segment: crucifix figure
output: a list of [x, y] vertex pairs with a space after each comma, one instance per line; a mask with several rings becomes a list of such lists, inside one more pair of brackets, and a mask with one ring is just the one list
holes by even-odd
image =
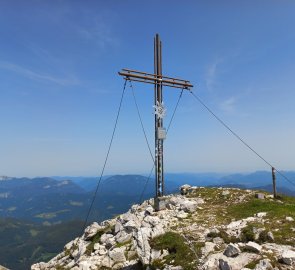
[[162, 75], [162, 44], [160, 38], [157, 33], [154, 39], [154, 74], [138, 71], [127, 69], [122, 69], [119, 75], [123, 76], [125, 80], [141, 82], [152, 84], [154, 84], [154, 97], [155, 119], [155, 175], [156, 193], [155, 200], [156, 209], [160, 211], [161, 206], [160, 206], [159, 202], [164, 194], [164, 181], [163, 158], [163, 143], [166, 136], [166, 131], [163, 125], [163, 119], [165, 115], [166, 110], [163, 103], [162, 87], [165, 86], [184, 89], [189, 90], [193, 85], [189, 81], [165, 76]]

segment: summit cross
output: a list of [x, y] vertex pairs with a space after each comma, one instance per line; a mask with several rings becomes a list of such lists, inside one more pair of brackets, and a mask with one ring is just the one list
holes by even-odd
[[163, 157], [163, 142], [166, 137], [166, 131], [163, 127], [163, 119], [165, 115], [165, 109], [163, 103], [163, 99], [162, 90], [163, 86], [183, 89], [188, 90], [194, 86], [187, 80], [180, 79], [164, 76], [162, 74], [162, 43], [158, 34], [155, 35], [154, 42], [154, 74], [134, 70], [126, 69], [122, 69], [119, 73], [119, 75], [123, 76], [125, 80], [154, 84], [154, 97], [155, 119], [155, 170], [156, 200], [155, 205], [157, 205], [159, 209], [159, 202], [160, 198], [164, 195], [164, 180]]

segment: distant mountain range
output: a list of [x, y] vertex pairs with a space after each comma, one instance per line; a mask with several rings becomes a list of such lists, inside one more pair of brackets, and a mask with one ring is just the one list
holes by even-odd
[[[32, 179], [26, 178], [0, 177], [0, 237], [1, 241], [0, 252], [0, 264], [13, 269], [25, 269], [34, 262], [49, 259], [63, 248], [63, 244], [72, 239], [82, 230], [82, 226], [98, 183], [98, 177], [40, 177]], [[105, 220], [128, 210], [132, 204], [139, 203], [144, 186], [145, 190], [143, 200], [154, 196], [155, 185], [154, 180], [140, 175], [115, 175], [103, 177], [88, 222]], [[230, 175], [181, 173], [165, 175], [165, 185], [167, 193], [176, 193], [180, 185], [187, 184], [201, 186], [224, 186], [265, 190], [272, 192], [272, 180], [270, 172], [262, 171], [249, 174], [234, 174]], [[279, 193], [295, 196], [295, 187], [277, 174], [277, 188]], [[286, 177], [295, 183], [295, 172], [285, 172]], [[60, 232], [64, 232], [63, 237]]]
[[[2, 177], [0, 184], [0, 216], [24, 219], [40, 223], [49, 224], [56, 224], [68, 220], [79, 219], [83, 220], [93, 197], [93, 195], [98, 183], [98, 178], [92, 177], [54, 177], [55, 179], [46, 177], [42, 177], [32, 179], [26, 178], [22, 178]], [[94, 205], [90, 220], [104, 220], [124, 211], [131, 205], [139, 202], [140, 196], [145, 186], [144, 198], [153, 197], [155, 188], [154, 179], [149, 179], [145, 176], [137, 175], [115, 175], [113, 176], [107, 176], [102, 179]], [[242, 188], [262, 189], [268, 191], [272, 190], [272, 180], [270, 172], [262, 171], [249, 174], [234, 174], [225, 176], [216, 174], [195, 174], [191, 173], [165, 174], [165, 185], [167, 194], [176, 192], [181, 184], [189, 184], [199, 186], [234, 186]], [[277, 191], [291, 196], [295, 194], [295, 185], [291, 184], [279, 175], [277, 175]], [[295, 183], [295, 172], [285, 172], [284, 174]]]
[[[250, 188], [261, 187], [265, 186], [272, 185], [272, 177], [271, 172], [267, 171], [258, 171], [253, 173], [245, 174], [229, 174], [229, 175], [214, 173], [169, 173], [165, 174], [166, 192], [170, 193], [176, 190], [180, 185], [187, 184], [199, 186], [209, 186], [236, 185], [242, 186], [245, 188]], [[84, 189], [90, 191], [94, 189], [98, 181], [98, 177], [72, 177], [69, 176], [65, 177], [51, 177], [59, 181], [69, 179]], [[279, 174], [276, 174], [277, 182], [277, 186], [283, 188], [283, 190], [291, 190], [295, 191], [295, 172], [291, 171], [283, 172], [283, 174], [294, 184], [292, 184], [285, 179]], [[103, 182], [106, 186], [112, 178], [111, 176], [105, 176], [103, 179]], [[154, 185], [153, 187], [154, 179], [149, 179], [152, 184], [148, 187], [152, 188], [149, 190], [152, 194], [154, 191]], [[125, 177], [124, 180], [128, 179], [128, 176], [115, 176], [118, 177]], [[116, 187], [120, 189], [120, 185]]]
[[[50, 178], [36, 178], [32, 179], [24, 178], [16, 178], [0, 182], [0, 217], [9, 217], [28, 220], [40, 223], [49, 224], [57, 224], [63, 221], [77, 219], [83, 220], [91, 203], [97, 182], [92, 181], [92, 191], [84, 190], [83, 185], [79, 185], [70, 180], [57, 180]], [[113, 176], [102, 182], [95, 202], [90, 220], [103, 220], [111, 217], [127, 209], [133, 204], [139, 201], [140, 194], [147, 179], [146, 177], [137, 175], [128, 175], [124, 176]], [[151, 180], [147, 186], [146, 192], [144, 198], [151, 197], [154, 185]]]

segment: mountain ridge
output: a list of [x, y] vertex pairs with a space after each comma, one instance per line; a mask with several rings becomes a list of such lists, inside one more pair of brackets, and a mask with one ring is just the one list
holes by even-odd
[[255, 191], [232, 188], [216, 188], [194, 187], [187, 185], [181, 187], [181, 195], [169, 195], [161, 198], [163, 208], [155, 212], [154, 205], [154, 199], [150, 199], [139, 205], [133, 205], [129, 211], [114, 218], [104, 221], [99, 224], [95, 222], [86, 228], [83, 235], [66, 244], [63, 251], [47, 263], [42, 262], [32, 265], [31, 270], [70, 269], [74, 270], [107, 269], [139, 269], [190, 270], [194, 269], [205, 270], [223, 270], [230, 269], [234, 270], [247, 269], [265, 270], [278, 269], [284, 270], [291, 269], [295, 266], [295, 249], [293, 245], [295, 238], [293, 229], [295, 216], [295, 199], [286, 197], [282, 200], [274, 200], [273, 196], [267, 193], [260, 193], [257, 197]]

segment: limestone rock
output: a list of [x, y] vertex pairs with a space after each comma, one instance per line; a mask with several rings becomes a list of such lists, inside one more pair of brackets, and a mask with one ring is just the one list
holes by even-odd
[[132, 236], [132, 234], [129, 234], [124, 231], [120, 231], [115, 237], [116, 242], [120, 243], [129, 242], [127, 241], [131, 240]]
[[106, 256], [101, 262], [100, 265], [101, 267], [112, 268], [113, 264], [114, 264], [113, 260], [109, 257]]
[[179, 212], [178, 212], [176, 217], [179, 218], [183, 219], [188, 217], [188, 213], [187, 213], [182, 210]]
[[286, 216], [286, 221], [294, 222], [293, 221], [295, 220], [293, 218], [288, 216], [287, 218]]
[[108, 243], [112, 245], [115, 244], [115, 240], [113, 235], [108, 233], [103, 234], [100, 238], [100, 242], [103, 244], [108, 244]]
[[161, 256], [161, 251], [159, 250], [152, 249], [151, 252], [151, 262], [153, 262], [155, 260], [160, 258]]
[[80, 240], [77, 243], [77, 249], [75, 249], [72, 253], [73, 258], [76, 260], [78, 260], [86, 251], [86, 249], [88, 244], [84, 241], [82, 239], [78, 239]]
[[229, 244], [226, 248], [224, 252], [224, 255], [228, 257], [234, 257], [238, 256], [241, 251], [240, 250], [238, 246], [231, 243], [232, 244]]
[[186, 184], [184, 186], [183, 184], [180, 188], [180, 191], [181, 195], [186, 195], [191, 187], [190, 185]]
[[112, 250], [109, 253], [110, 258], [115, 262], [113, 263], [123, 262], [127, 261], [126, 260], [124, 253], [124, 251], [120, 248], [116, 248]]
[[222, 259], [220, 259], [219, 262], [219, 266], [220, 270], [231, 270], [232, 269], [228, 263], [228, 262]]
[[87, 261], [83, 261], [79, 263], [79, 270], [89, 270], [91, 265], [92, 264]]
[[124, 223], [124, 226], [126, 229], [131, 231], [139, 227], [139, 224], [133, 220], [129, 220], [125, 225]]
[[135, 236], [135, 240], [136, 250], [140, 260], [143, 264], [149, 264], [150, 262], [150, 256], [151, 248], [149, 243], [149, 239], [151, 234], [151, 229], [147, 228], [141, 228], [133, 235]]
[[284, 264], [288, 265], [292, 265], [295, 261], [295, 252], [291, 250], [286, 250], [288, 251], [284, 251], [282, 255], [281, 260]]
[[269, 241], [273, 242], [275, 240], [274, 237], [273, 233], [270, 231], [268, 232], [267, 233], [267, 237]]
[[161, 235], [165, 233], [165, 232], [164, 228], [160, 225], [155, 226], [152, 230], [151, 234], [151, 238], [153, 238]]
[[265, 217], [267, 214], [267, 212], [260, 212], [255, 215], [259, 218]]
[[122, 224], [120, 223], [122, 222], [117, 221], [115, 225], [114, 231], [115, 233], [116, 234], [123, 230], [124, 230], [124, 228]]
[[188, 201], [182, 201], [181, 205], [181, 209], [185, 211], [185, 212], [189, 212], [191, 213], [196, 211], [198, 204], [194, 201], [190, 201], [186, 200]]
[[94, 250], [96, 251], [96, 254], [101, 255], [101, 256], [106, 255], [108, 251], [107, 250], [105, 247], [106, 246], [101, 245], [98, 243], [97, 242], [94, 246]]
[[230, 192], [229, 190], [225, 190], [223, 191], [222, 192], [222, 196], [227, 196], [231, 193]]
[[160, 223], [160, 219], [156, 216], [147, 216], [144, 218], [144, 222], [145, 221], [151, 225], [154, 226], [158, 225]]
[[273, 269], [272, 264], [271, 266], [270, 260], [266, 259], [262, 259], [264, 260], [260, 260], [258, 264], [255, 266], [254, 270], [269, 270]]
[[97, 222], [95, 222], [93, 223], [85, 229], [84, 236], [85, 240], [87, 240], [91, 238], [100, 230], [104, 228], [105, 227], [100, 226]]
[[145, 210], [145, 214], [148, 215], [152, 215], [154, 212], [154, 208], [152, 206], [148, 206]]
[[215, 243], [217, 245], [221, 245], [225, 242], [224, 241], [221, 237], [215, 237], [214, 239], [213, 237], [213, 241], [212, 239], [213, 243]]
[[206, 257], [209, 253], [213, 252], [216, 245], [217, 244], [215, 244], [211, 242], [205, 242], [205, 244], [203, 248], [201, 250], [203, 255], [204, 254]]
[[246, 249], [256, 253], [260, 253], [260, 252], [262, 248], [259, 244], [255, 243], [256, 242], [249, 241], [245, 246]]
[[[149, 265], [155, 260], [161, 261], [165, 270], [181, 270], [181, 266], [168, 265], [164, 258], [169, 254], [168, 249], [162, 250], [156, 250], [151, 244], [152, 239], [169, 231], [175, 232], [185, 236], [185, 242], [193, 252], [194, 243], [205, 244], [201, 251], [195, 250], [197, 264], [192, 267], [197, 270], [250, 270], [245, 268], [246, 265], [257, 261], [256, 270], [271, 270], [267, 257], [276, 258], [282, 270], [293, 269], [295, 262], [294, 248], [289, 245], [279, 245], [274, 243], [272, 233], [268, 232], [267, 237], [262, 235], [265, 242], [260, 245], [254, 242], [230, 244], [225, 244], [226, 239], [219, 237], [224, 232], [238, 240], [243, 228], [254, 223], [259, 223], [264, 226], [254, 226], [258, 229], [252, 231], [257, 235], [270, 221], [266, 212], [260, 212], [253, 216], [223, 224], [214, 221], [223, 217], [227, 221], [226, 212], [222, 213], [210, 212], [211, 202], [201, 191], [202, 187], [193, 187], [186, 185], [183, 193], [193, 195], [188, 197], [180, 195], [173, 195], [163, 196], [162, 201], [166, 208], [155, 212], [153, 199], [148, 200], [139, 205], [133, 205], [129, 211], [117, 217], [100, 223], [94, 223], [87, 227], [83, 235], [65, 245], [64, 251], [59, 254], [47, 263], [37, 263], [31, 266], [31, 270], [55, 270], [59, 266], [66, 269], [77, 270], [93, 270], [106, 268], [113, 269], [135, 269], [140, 262], [145, 265]], [[246, 201], [245, 198], [252, 198], [254, 191], [245, 191], [241, 196], [241, 191], [234, 193], [232, 188], [217, 188], [218, 196], [222, 195], [228, 198], [227, 203], [240, 203]], [[106, 231], [106, 227], [111, 229], [101, 235], [99, 243], [92, 243], [93, 235], [102, 230]], [[198, 205], [205, 203], [204, 211], [199, 211], [201, 215], [195, 214], [189, 214], [203, 209]], [[279, 227], [282, 222], [292, 222], [293, 217], [287, 217], [286, 221], [280, 220]], [[94, 246], [91, 254], [87, 248], [90, 244]], [[207, 218], [201, 217], [204, 212]], [[272, 231], [279, 230], [277, 226]]]

